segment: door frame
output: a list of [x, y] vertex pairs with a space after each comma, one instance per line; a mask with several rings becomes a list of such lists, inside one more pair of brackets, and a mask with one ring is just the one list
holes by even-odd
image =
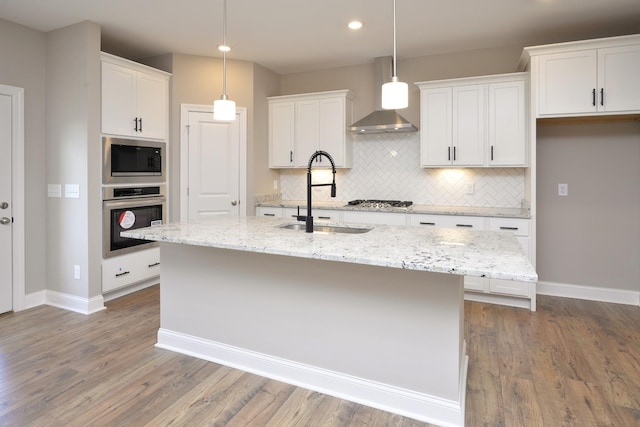
[[12, 215], [13, 219], [12, 230], [12, 265], [13, 311], [19, 311], [25, 309], [25, 263], [26, 259], [25, 244], [25, 186], [24, 137], [24, 88], [16, 87], [0, 84], [0, 94], [12, 97], [12, 157], [11, 162], [12, 166], [12, 183], [11, 187], [12, 197]]
[[[181, 104], [180, 109], [180, 218], [181, 221], [188, 221], [188, 185], [189, 181], [188, 174], [188, 142], [189, 130], [187, 125], [189, 113], [194, 112], [201, 112], [213, 114], [213, 105], [187, 104]], [[239, 157], [239, 199], [240, 207], [239, 212], [240, 216], [246, 216], [248, 207], [247, 204], [247, 108], [243, 107], [236, 107], [236, 118], [239, 122], [240, 148]]]

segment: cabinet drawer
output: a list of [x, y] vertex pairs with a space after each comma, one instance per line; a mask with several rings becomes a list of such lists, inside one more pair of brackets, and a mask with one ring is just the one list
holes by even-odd
[[527, 282], [512, 281], [508, 280], [496, 279], [491, 279], [489, 284], [489, 288], [490, 292], [504, 294], [508, 295], [526, 297], [530, 297], [529, 293], [530, 284]]
[[107, 292], [155, 277], [159, 276], [160, 272], [160, 252], [158, 247], [145, 250], [104, 260], [102, 261], [102, 291]]
[[256, 208], [256, 216], [275, 217], [279, 218], [282, 217], [283, 208], [271, 207], [266, 207], [260, 206]]
[[484, 230], [486, 229], [484, 217], [460, 216], [443, 216], [441, 222], [440, 226], [448, 228], [472, 229], [477, 230]]
[[502, 218], [490, 218], [489, 223], [489, 229], [492, 231], [509, 231], [518, 236], [529, 236], [529, 219]]
[[[341, 217], [341, 213], [339, 210], [327, 209], [316, 209], [312, 207], [312, 214], [314, 218], [314, 222], [325, 221], [339, 222]], [[298, 208], [284, 208], [282, 211], [283, 218], [287, 219], [291, 219], [295, 220], [298, 215]], [[306, 216], [307, 208], [301, 206], [299, 211], [299, 215]]]
[[487, 292], [487, 285], [490, 279], [479, 277], [465, 276], [464, 281], [464, 288], [466, 291]]
[[441, 215], [412, 214], [414, 215], [409, 215], [409, 225], [421, 226], [430, 227], [444, 227], [443, 215]]
[[363, 223], [370, 224], [393, 225], [406, 225], [406, 215], [402, 213], [378, 212], [368, 212], [342, 211], [342, 221], [349, 223]]

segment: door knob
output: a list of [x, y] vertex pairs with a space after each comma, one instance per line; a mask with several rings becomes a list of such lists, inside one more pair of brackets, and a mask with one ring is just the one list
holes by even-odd
[[0, 224], [5, 225], [11, 223], [11, 221], [10, 219], [6, 217], [2, 217], [1, 219], [0, 217]]
[[6, 202], [2, 202], [1, 204], [0, 202], [0, 209], [7, 209], [9, 206], [10, 205]]
[[239, 203], [235, 200], [232, 200], [231, 203], [232, 206], [235, 206]]

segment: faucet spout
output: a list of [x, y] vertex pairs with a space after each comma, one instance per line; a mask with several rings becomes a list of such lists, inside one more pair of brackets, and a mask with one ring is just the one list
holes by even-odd
[[[305, 224], [305, 231], [312, 234], [313, 230], [312, 201], [312, 187], [321, 186], [331, 186], [331, 197], [336, 197], [336, 185], [335, 178], [336, 172], [335, 163], [331, 155], [325, 151], [318, 150], [310, 157], [307, 170], [307, 212]], [[322, 156], [327, 157], [331, 164], [332, 170], [333, 178], [331, 183], [316, 184], [312, 184], [312, 178], [311, 171], [314, 160]]]

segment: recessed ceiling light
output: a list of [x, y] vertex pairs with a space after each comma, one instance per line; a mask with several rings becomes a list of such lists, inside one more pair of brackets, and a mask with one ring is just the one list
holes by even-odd
[[363, 23], [360, 21], [355, 20], [348, 23], [348, 28], [354, 30], [362, 29]]
[[219, 45], [218, 48], [219, 51], [224, 52], [229, 52], [231, 50], [230, 46], [226, 45]]

